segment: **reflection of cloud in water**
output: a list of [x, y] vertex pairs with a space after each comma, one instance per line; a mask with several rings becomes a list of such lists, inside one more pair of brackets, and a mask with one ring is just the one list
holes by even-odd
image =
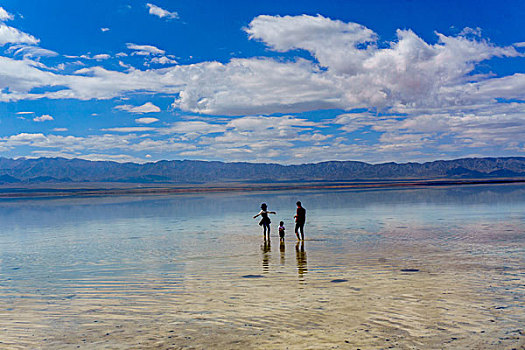
[[[324, 349], [359, 340], [355, 347], [380, 348], [389, 339], [401, 348], [438, 348], [453, 334], [455, 348], [470, 348], [476, 343], [481, 348], [498, 347], [483, 340], [498, 341], [523, 325], [522, 301], [525, 210], [525, 186], [505, 185], [417, 189], [321, 192], [313, 191], [128, 197], [120, 198], [106, 197], [51, 200], [0, 200], [0, 241], [2, 265], [0, 300], [2, 340], [13, 347], [40, 348], [44, 338], [53, 340], [58, 347], [84, 338], [89, 346], [108, 338], [107, 347], [172, 347], [167, 335], [181, 348], [231, 348], [278, 347], [291, 339], [298, 349], [315, 343]], [[291, 223], [297, 199], [308, 209], [307, 242], [284, 241], [272, 256], [270, 242], [261, 242], [260, 228], [251, 217], [262, 201], [269, 203], [287, 225]], [[56, 325], [66, 321], [73, 326], [65, 329]], [[471, 329], [484, 329], [484, 335], [472, 333]], [[505, 338], [510, 345], [504, 348], [520, 347]], [[285, 265], [287, 243], [290, 256]], [[403, 269], [420, 270], [408, 274]]]

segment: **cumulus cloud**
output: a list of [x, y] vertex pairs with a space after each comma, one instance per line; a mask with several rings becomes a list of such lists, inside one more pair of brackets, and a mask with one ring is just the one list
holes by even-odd
[[106, 32], [110, 30], [110, 28], [104, 27], [103, 27], [99, 29], [103, 32]]
[[187, 121], [183, 122], [177, 122], [173, 123], [170, 127], [161, 129], [158, 131], [163, 134], [183, 134], [188, 137], [194, 138], [203, 135], [213, 133], [220, 133], [226, 131], [226, 126], [221, 124], [211, 123], [200, 121]]
[[397, 120], [393, 123], [373, 126], [376, 131], [383, 132], [381, 142], [389, 143], [401, 137], [415, 138], [419, 135], [426, 135], [425, 147], [428, 148], [430, 141], [434, 143], [444, 137], [449, 138], [448, 146], [449, 150], [456, 149], [487, 147], [485, 148], [497, 147], [508, 150], [514, 147], [516, 151], [523, 146], [525, 139], [525, 103], [510, 103], [496, 107], [487, 105], [479, 107], [474, 111], [449, 112], [445, 111], [429, 114], [425, 114]]
[[178, 13], [174, 11], [172, 12], [168, 11], [148, 2], [146, 5], [149, 9], [149, 14], [154, 15], [160, 18], [172, 19], [176, 19], [180, 17], [179, 16]]
[[15, 55], [21, 55], [25, 58], [51, 57], [59, 56], [57, 55], [59, 54], [51, 50], [46, 49], [35, 46], [21, 44], [17, 45], [11, 45], [6, 51]]
[[[143, 70], [124, 64], [125, 72], [99, 67], [84, 67], [71, 74], [53, 71], [24, 53], [32, 50], [19, 44], [10, 46], [11, 53], [26, 56], [22, 59], [0, 56], [0, 101], [46, 98], [55, 99], [109, 99], [135, 93], [157, 93], [172, 96], [174, 108], [206, 115], [243, 116], [234, 119], [194, 120], [174, 123], [166, 127], [124, 127], [105, 129], [124, 138], [105, 140], [117, 148], [156, 150], [155, 145], [183, 156], [218, 158], [228, 153], [229, 160], [247, 160], [264, 161], [288, 156], [288, 161], [339, 159], [388, 160], [401, 150], [407, 160], [430, 158], [439, 155], [445, 142], [449, 150], [468, 148], [479, 154], [493, 146], [501, 150], [524, 152], [524, 104], [511, 101], [525, 101], [525, 73], [498, 76], [476, 74], [476, 67], [491, 59], [524, 56], [516, 48], [523, 47], [520, 42], [508, 47], [500, 47], [482, 38], [480, 29], [466, 29], [457, 37], [436, 33], [435, 42], [429, 44], [410, 29], [398, 30], [392, 42], [379, 44], [378, 34], [358, 23], [348, 23], [319, 16], [258, 16], [244, 29], [250, 39], [260, 41], [276, 53], [301, 50], [310, 54], [307, 58], [274, 57], [238, 58], [225, 62], [207, 62]], [[71, 149], [94, 149], [95, 137], [79, 138], [55, 135], [22, 136], [0, 140], [0, 147], [6, 149], [24, 137], [46, 138], [41, 140], [23, 141], [35, 147], [64, 144]], [[350, 109], [361, 108], [375, 112], [347, 113], [319, 122], [291, 116], [265, 116], [274, 113], [294, 113], [323, 109]], [[154, 46], [128, 43], [127, 48], [153, 64], [175, 64], [164, 51]], [[137, 114], [159, 112], [160, 108], [149, 102], [141, 106], [126, 104], [114, 108]], [[351, 138], [356, 130], [374, 134], [375, 145]], [[138, 141], [120, 133], [137, 133], [151, 131], [151, 139]], [[136, 124], [154, 123], [158, 118], [136, 118]]]
[[14, 16], [6, 11], [4, 8], [0, 7], [0, 21], [4, 21], [11, 20], [15, 17]]
[[142, 132], [155, 130], [154, 128], [148, 127], [117, 127], [113, 128], [107, 128], [102, 130], [105, 131], [118, 132], [125, 133]]
[[[156, 140], [152, 140], [133, 133], [130, 134], [125, 131], [121, 131], [125, 134], [115, 134], [93, 135], [82, 137], [67, 135], [59, 135], [39, 133], [21, 133], [4, 137], [0, 137], [0, 149], [6, 151], [19, 146], [27, 146], [32, 148], [31, 154], [39, 156], [89, 159], [92, 160], [112, 160], [142, 162], [141, 158], [127, 154], [121, 153], [132, 151], [141, 152], [145, 151], [158, 152], [173, 152], [196, 149], [195, 145], [178, 142], [172, 139]], [[107, 150], [112, 150], [120, 153], [109, 155], [101, 152], [107, 152]]]
[[93, 161], [112, 161], [122, 163], [132, 162], [135, 163], [143, 163], [147, 162], [144, 159], [126, 154], [110, 154], [98, 153], [82, 154], [78, 152], [72, 152], [54, 151], [44, 150], [42, 151], [35, 151], [31, 153], [31, 156], [27, 156], [24, 158], [30, 158], [51, 157], [53, 158], [58, 157], [68, 159], [81, 159]]
[[38, 122], [51, 121], [55, 119], [52, 116], [48, 115], [43, 115], [41, 116], [40, 116], [33, 118], [33, 121]]
[[[357, 23], [347, 23], [337, 20], [333, 20], [319, 15], [315, 17], [306, 15], [298, 16], [273, 16], [261, 15], [252, 20], [245, 30], [249, 35], [250, 39], [260, 40], [276, 51], [283, 52], [298, 49], [309, 51], [323, 67], [328, 67], [340, 73], [347, 73], [354, 74], [362, 70], [362, 63], [367, 58], [377, 49], [374, 45], [367, 46], [366, 44], [374, 44], [378, 36], [371, 30]], [[365, 47], [358, 47], [364, 43]]]
[[235, 119], [215, 121], [214, 122], [195, 120], [174, 123], [169, 127], [156, 129], [160, 135], [173, 135], [180, 145], [186, 144], [194, 147], [181, 149], [178, 155], [188, 157], [197, 157], [207, 159], [221, 159], [226, 153], [229, 160], [242, 161], [270, 161], [279, 157], [283, 162], [294, 158], [293, 149], [299, 144], [312, 141], [316, 143], [326, 141], [333, 136], [312, 130], [316, 127], [320, 127], [324, 125], [304, 119], [287, 115], [278, 117], [258, 116], [249, 116]]
[[95, 153], [93, 154], [79, 155], [74, 158], [76, 158], [88, 160], [93, 161], [112, 161], [120, 163], [126, 163], [130, 162], [137, 163], [146, 163], [147, 161], [141, 158], [132, 156], [128, 154], [107, 154]]
[[179, 63], [177, 61], [173, 59], [166, 56], [161, 56], [159, 57], [154, 57], [149, 60], [148, 64], [157, 64], [162, 65], [175, 64]]
[[172, 106], [197, 113], [210, 114], [238, 115], [255, 114], [268, 114], [276, 112], [298, 112], [317, 109], [338, 108], [344, 108], [341, 98], [343, 93], [333, 81], [325, 74], [319, 71], [314, 63], [302, 59], [285, 63], [270, 59], [233, 59], [227, 64], [216, 62], [204, 63], [180, 68], [179, 72], [191, 79], [183, 79], [187, 82]]
[[101, 60], [105, 60], [110, 58], [112, 57], [108, 54], [96, 54], [98, 55], [94, 55], [92, 58], [99, 61]]
[[[332, 160], [361, 160], [370, 162], [397, 161], [421, 161], [432, 160], [439, 156], [450, 158], [452, 154], [465, 155], [490, 155], [496, 152], [500, 155], [511, 155], [524, 150], [525, 120], [525, 104], [514, 102], [495, 106], [489, 103], [478, 106], [470, 112], [449, 110], [419, 115], [377, 115], [366, 113], [344, 113], [334, 117], [328, 117], [314, 120], [310, 118], [287, 115], [281, 116], [247, 116], [239, 118], [203, 118], [189, 119], [154, 128], [145, 126], [108, 128], [102, 130], [116, 134], [94, 135], [84, 137], [21, 133], [0, 139], [0, 148], [6, 150], [23, 145], [45, 152], [74, 152], [79, 155], [106, 149], [116, 149], [126, 152], [147, 152], [158, 154], [172, 153], [179, 157], [195, 157], [208, 160], [221, 159], [236, 161], [299, 163]], [[361, 134], [348, 134], [356, 129], [365, 129]], [[369, 140], [362, 139], [368, 133], [372, 134]]]
[[157, 54], [161, 55], [165, 54], [165, 51], [151, 45], [139, 45], [131, 43], [127, 43], [126, 45], [128, 49], [133, 50], [134, 54], [141, 55], [146, 55]]
[[90, 150], [125, 149], [127, 149], [133, 140], [137, 138], [136, 134], [120, 135], [111, 134], [97, 135], [92, 135], [85, 137], [81, 137], [70, 135], [66, 136], [40, 133], [21, 133], [0, 138], [0, 146], [8, 148], [19, 146], [29, 146], [34, 148], [53, 149], [57, 149], [64, 152], [72, 152]]
[[8, 26], [0, 22], [0, 47], [8, 43], [19, 43], [34, 44], [38, 44], [39, 40], [35, 38], [35, 37], [31, 35], [18, 30], [18, 29]]
[[159, 119], [150, 117], [145, 117], [141, 118], [135, 119], [135, 122], [141, 124], [150, 124], [159, 121]]
[[148, 102], [140, 106], [125, 105], [121, 105], [117, 106], [114, 108], [117, 109], [125, 111], [132, 113], [138, 114], [151, 113], [160, 112], [161, 110], [159, 107], [150, 102]]
[[[228, 63], [210, 62], [141, 71], [133, 68], [120, 72], [94, 67], [78, 70], [75, 75], [55, 74], [39, 69], [32, 61], [17, 61], [1, 58], [0, 71], [5, 70], [5, 80], [0, 83], [9, 88], [9, 93], [0, 95], [1, 100], [33, 99], [43, 97], [54, 98], [101, 99], [113, 98], [128, 92], [139, 91], [176, 95], [173, 107], [204, 114], [240, 115], [301, 112], [311, 110], [335, 108], [345, 109], [360, 108], [374, 108], [399, 110], [409, 108], [425, 108], [476, 104], [487, 99], [524, 98], [525, 76], [521, 74], [499, 77], [472, 75], [478, 63], [496, 57], [510, 57], [523, 56], [513, 47], [498, 47], [487, 41], [458, 36], [452, 37], [437, 33], [437, 43], [427, 43], [410, 30], [397, 30], [397, 39], [385, 47], [377, 47], [377, 34], [362, 25], [334, 20], [320, 16], [258, 16], [245, 29], [251, 38], [264, 42], [272, 49], [281, 52], [298, 49], [310, 52], [313, 59], [284, 60], [272, 58], [255, 58], [233, 59]], [[164, 51], [153, 46], [128, 43], [128, 48], [141, 55], [164, 55]], [[30, 93], [35, 87], [62, 86], [60, 91], [37, 94]]]

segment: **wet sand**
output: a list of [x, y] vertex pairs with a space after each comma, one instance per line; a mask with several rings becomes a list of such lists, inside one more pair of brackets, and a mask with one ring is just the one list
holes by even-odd
[[524, 314], [525, 276], [522, 246], [494, 248], [483, 252], [484, 245], [458, 243], [453, 249], [445, 249], [436, 245], [397, 242], [395, 246], [379, 243], [328, 252], [315, 247], [327, 243], [321, 239], [298, 244], [290, 237], [283, 246], [274, 238], [269, 246], [252, 237], [237, 237], [255, 249], [249, 254], [230, 255], [214, 259], [211, 265], [205, 256], [196, 256], [187, 263], [182, 278], [168, 274], [137, 280], [131, 276], [114, 278], [109, 275], [72, 283], [67, 291], [61, 290], [55, 295], [22, 295], [0, 289], [0, 348], [13, 349], [41, 348], [46, 349], [284, 349], [521, 349], [525, 347]]

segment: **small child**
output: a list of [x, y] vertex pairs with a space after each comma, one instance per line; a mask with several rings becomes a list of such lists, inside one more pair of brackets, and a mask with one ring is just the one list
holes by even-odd
[[281, 241], [284, 241], [285, 231], [284, 222], [282, 221], [280, 221], [278, 231], [279, 229], [279, 236]]

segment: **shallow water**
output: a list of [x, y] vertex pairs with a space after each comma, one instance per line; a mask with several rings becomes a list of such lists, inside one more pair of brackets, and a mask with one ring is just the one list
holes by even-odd
[[[89, 198], [0, 200], [0, 347], [15, 348], [320, 348], [519, 348], [525, 346], [525, 232], [525, 185], [499, 185], [414, 189], [343, 191], [297, 191], [254, 193], [102, 197]], [[301, 200], [307, 209], [306, 241], [298, 244], [292, 231], [295, 201]], [[274, 211], [271, 242], [264, 243], [256, 214], [263, 201]], [[286, 241], [280, 244], [276, 228], [282, 219], [287, 229]]]

